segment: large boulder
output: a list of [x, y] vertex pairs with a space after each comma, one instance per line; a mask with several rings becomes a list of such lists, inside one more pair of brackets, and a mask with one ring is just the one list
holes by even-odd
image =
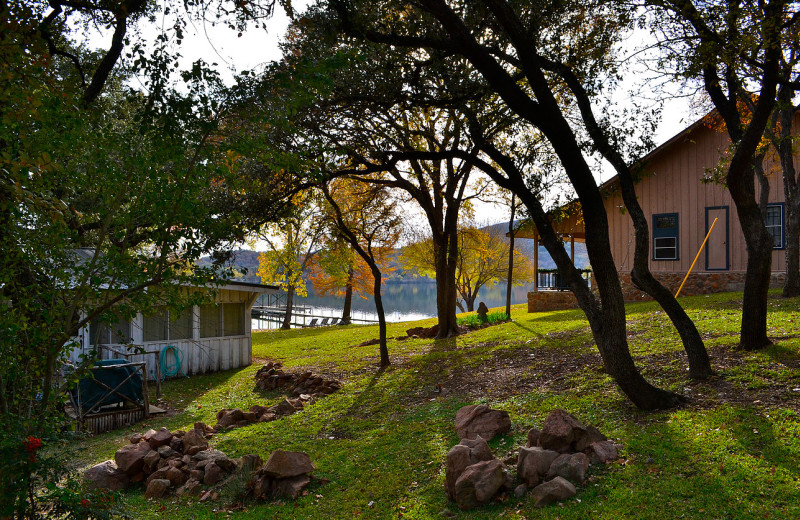
[[573, 416], [561, 409], [555, 409], [547, 417], [539, 437], [539, 445], [543, 448], [565, 453], [573, 451], [573, 443], [581, 438], [584, 434], [586, 430], [585, 426]]
[[90, 489], [101, 489], [114, 491], [118, 491], [126, 488], [130, 480], [128, 475], [118, 468], [117, 464], [111, 460], [107, 460], [88, 469], [84, 474], [84, 478], [87, 484]]
[[448, 452], [446, 462], [446, 476], [445, 485], [447, 497], [452, 500], [455, 500], [455, 484], [458, 479], [466, 468], [479, 462], [491, 460], [494, 458], [488, 445], [484, 439], [479, 436], [475, 440], [463, 439], [459, 444], [455, 446]]
[[517, 475], [530, 488], [532, 488], [540, 483], [542, 479], [546, 476], [551, 465], [560, 455], [558, 452], [538, 447], [527, 448], [521, 446], [517, 464]]
[[305, 474], [311, 473], [315, 468], [308, 455], [303, 452], [292, 452], [280, 450], [276, 450], [271, 455], [261, 470], [264, 474], [277, 479], [294, 477]]
[[485, 405], [468, 405], [458, 410], [455, 420], [457, 433], [460, 439], [475, 439], [478, 435], [487, 441], [491, 440], [494, 436], [508, 432], [511, 425], [510, 418], [507, 412], [500, 410], [494, 410]]
[[119, 449], [115, 454], [115, 461], [119, 469], [129, 475], [133, 475], [140, 472], [144, 465], [144, 460], [148, 453], [152, 451], [148, 442], [141, 442], [137, 444], [128, 444]]
[[465, 510], [473, 508], [490, 501], [507, 481], [506, 467], [500, 460], [495, 459], [477, 463], [467, 467], [457, 480], [454, 487], [455, 502], [460, 509]]
[[577, 484], [581, 483], [585, 479], [588, 468], [590, 464], [589, 457], [583, 453], [575, 453], [573, 454], [563, 454], [553, 461], [547, 474], [547, 478], [550, 479], [559, 476], [573, 483]]
[[535, 507], [543, 507], [551, 504], [557, 501], [564, 500], [573, 496], [576, 494], [576, 488], [568, 481], [561, 477], [556, 477], [551, 480], [539, 485], [532, 490], [532, 494]]

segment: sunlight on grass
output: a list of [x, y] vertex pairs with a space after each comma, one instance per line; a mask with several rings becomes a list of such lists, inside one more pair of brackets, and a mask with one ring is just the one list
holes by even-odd
[[[686, 518], [800, 518], [800, 391], [800, 342], [798, 300], [770, 299], [770, 330], [777, 345], [756, 353], [733, 352], [739, 325], [738, 293], [680, 298], [713, 353], [731, 352], [717, 367], [719, 375], [708, 383], [689, 382], [682, 346], [666, 315], [652, 302], [628, 306], [629, 339], [632, 352], [647, 379], [695, 398], [690, 406], [670, 412], [644, 413], [632, 408], [603, 370], [583, 314], [580, 310], [529, 314], [522, 304], [512, 308], [512, 320], [447, 340], [400, 339], [411, 326], [431, 326], [435, 320], [389, 325], [391, 367], [379, 371], [377, 346], [357, 346], [378, 336], [375, 326], [352, 326], [255, 333], [253, 358], [280, 361], [288, 371], [306, 369], [344, 381], [342, 390], [308, 405], [302, 412], [271, 423], [261, 423], [216, 434], [211, 444], [234, 457], [253, 452], [265, 458], [275, 449], [307, 451], [317, 467], [315, 480], [308, 495], [294, 502], [250, 503], [225, 515], [232, 518], [457, 518], [641, 519]], [[459, 407], [479, 401], [510, 412], [513, 430], [489, 444], [500, 459], [512, 454], [526, 442], [528, 429], [541, 426], [546, 414], [556, 407], [564, 408], [623, 444], [622, 460], [603, 468], [592, 468], [577, 497], [563, 504], [535, 511], [529, 496], [509, 499], [466, 513], [447, 502], [443, 490], [445, 455], [457, 439], [452, 421]], [[84, 465], [109, 458], [133, 431], [142, 432], [150, 427], [191, 428], [195, 420], [214, 424], [217, 409], [279, 402], [282, 393], [256, 391], [253, 378], [259, 364], [241, 369], [165, 382], [165, 400], [178, 413], [79, 441], [70, 448]], [[200, 504], [192, 500], [145, 501], [140, 490], [125, 492], [125, 502], [134, 518], [218, 518], [224, 503]], [[748, 392], [755, 397], [728, 402], [726, 398]], [[773, 400], [761, 404], [762, 394]]]

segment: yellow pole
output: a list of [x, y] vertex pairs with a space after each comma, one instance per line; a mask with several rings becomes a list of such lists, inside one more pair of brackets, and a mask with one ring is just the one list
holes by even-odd
[[676, 299], [677, 298], [693, 269], [711, 233], [714, 227], [717, 222], [718, 218], [715, 218], [704, 240], [699, 249], [697, 254], [680, 286], [675, 295]]

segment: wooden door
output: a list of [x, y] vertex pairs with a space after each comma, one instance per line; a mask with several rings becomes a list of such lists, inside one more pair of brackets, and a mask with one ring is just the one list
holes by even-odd
[[729, 245], [729, 210], [728, 206], [719, 206], [705, 208], [705, 236], [715, 219], [717, 219], [716, 225], [708, 238], [705, 248], [705, 252], [706, 270], [711, 271], [727, 270], [730, 268]]

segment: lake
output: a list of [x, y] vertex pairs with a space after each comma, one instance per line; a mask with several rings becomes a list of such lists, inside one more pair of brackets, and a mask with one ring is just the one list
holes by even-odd
[[[383, 287], [383, 301], [387, 322], [412, 321], [436, 316], [436, 282], [406, 282], [404, 283], [386, 283]], [[342, 317], [343, 299], [330, 296], [318, 296], [313, 294], [307, 297], [296, 297], [296, 306], [306, 308], [309, 316]], [[492, 287], [480, 289], [475, 308], [482, 300], [489, 308], [505, 306], [506, 284], [498, 284]], [[377, 316], [372, 298], [364, 299], [354, 296], [352, 304], [352, 316], [356, 324], [362, 320], [377, 321]], [[532, 290], [533, 283], [512, 287], [512, 304], [527, 302], [527, 293]], [[253, 329], [269, 328], [266, 323], [253, 320]]]

